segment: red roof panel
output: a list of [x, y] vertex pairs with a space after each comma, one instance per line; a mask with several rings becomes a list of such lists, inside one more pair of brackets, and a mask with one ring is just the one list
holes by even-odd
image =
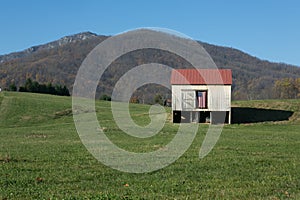
[[173, 69], [171, 75], [171, 83], [172, 85], [176, 84], [193, 85], [210, 85], [214, 84], [221, 85], [231, 85], [232, 83], [232, 74], [231, 69]]

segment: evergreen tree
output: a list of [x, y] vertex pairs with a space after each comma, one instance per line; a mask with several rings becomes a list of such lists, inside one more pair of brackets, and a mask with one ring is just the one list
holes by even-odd
[[17, 87], [16, 87], [15, 83], [13, 83], [9, 85], [9, 89], [7, 90], [12, 91], [17, 91]]

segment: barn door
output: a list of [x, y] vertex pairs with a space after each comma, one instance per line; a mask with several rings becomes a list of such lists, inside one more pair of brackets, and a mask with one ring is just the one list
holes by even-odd
[[187, 91], [183, 91], [181, 92], [182, 96], [182, 110], [192, 110], [196, 107], [195, 102], [196, 104], [195, 98], [196, 100], [196, 96], [195, 91], [189, 90]]

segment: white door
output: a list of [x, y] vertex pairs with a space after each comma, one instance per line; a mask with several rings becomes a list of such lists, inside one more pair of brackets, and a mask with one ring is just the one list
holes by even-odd
[[184, 111], [191, 110], [195, 109], [196, 99], [196, 95], [195, 91], [189, 90], [184, 90], [181, 92], [182, 96], [182, 110]]

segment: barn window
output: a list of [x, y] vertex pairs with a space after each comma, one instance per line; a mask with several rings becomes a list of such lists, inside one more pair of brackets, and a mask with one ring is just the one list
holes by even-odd
[[207, 107], [207, 90], [198, 90], [200, 91], [196, 91], [196, 107], [202, 109], [206, 109]]

